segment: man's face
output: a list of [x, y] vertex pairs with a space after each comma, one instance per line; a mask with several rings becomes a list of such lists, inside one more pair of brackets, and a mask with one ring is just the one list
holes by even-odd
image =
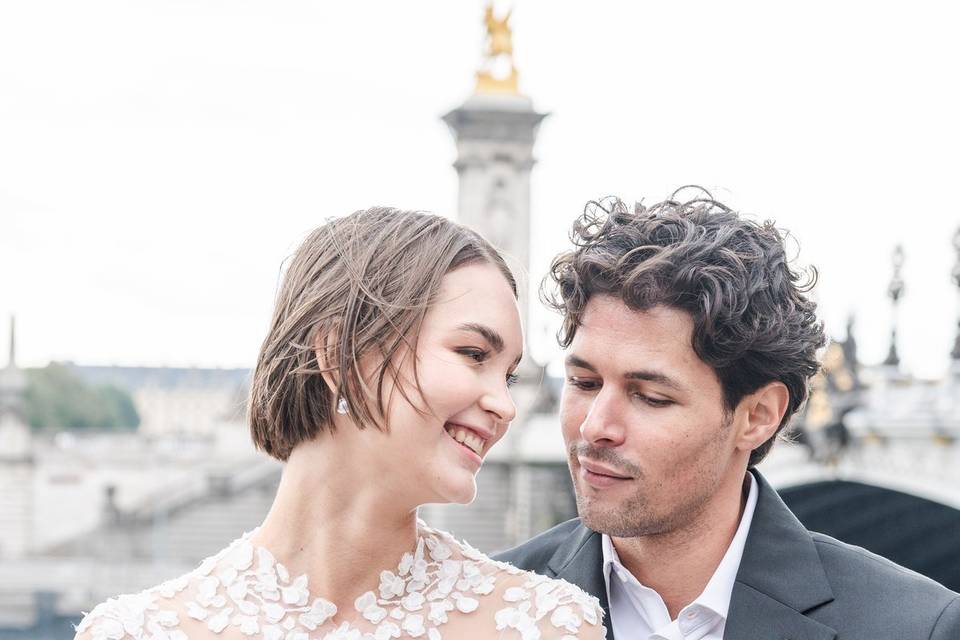
[[709, 502], [723, 479], [734, 473], [742, 474], [735, 460], [733, 414], [725, 410], [720, 382], [711, 367], [698, 358], [691, 345], [693, 322], [688, 313], [661, 305], [644, 312], [630, 310], [619, 298], [597, 295], [590, 300], [566, 356], [566, 376], [560, 416], [581, 519], [588, 528], [620, 538], [667, 533], [691, 524]]

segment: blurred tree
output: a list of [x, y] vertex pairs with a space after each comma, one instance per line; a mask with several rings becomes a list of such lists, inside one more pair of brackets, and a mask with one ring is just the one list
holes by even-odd
[[27, 381], [25, 400], [26, 418], [32, 429], [60, 430], [65, 429], [94, 429], [133, 430], [139, 426], [140, 419], [131, 397], [126, 391], [111, 385], [90, 386], [61, 363], [51, 363], [45, 368], [25, 370]]

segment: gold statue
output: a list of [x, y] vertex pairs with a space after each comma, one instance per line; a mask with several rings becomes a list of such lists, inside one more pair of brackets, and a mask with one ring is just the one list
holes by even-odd
[[[512, 32], [508, 22], [512, 13], [512, 9], [502, 18], [496, 18], [492, 3], [487, 5], [484, 18], [487, 31], [487, 44], [484, 61], [477, 73], [476, 93], [494, 93], [519, 94], [518, 85], [518, 75], [513, 60]], [[506, 74], [499, 70], [509, 64], [509, 70]]]
[[809, 431], [818, 431], [830, 425], [834, 419], [834, 412], [827, 389], [827, 382], [826, 375], [821, 371], [816, 374], [811, 381], [811, 388], [804, 417], [804, 427]]
[[489, 38], [487, 55], [492, 57], [504, 54], [512, 56], [513, 51], [512, 42], [512, 33], [508, 22], [513, 10], [511, 8], [501, 20], [495, 17], [492, 4], [486, 6], [485, 17], [485, 22]]
[[823, 357], [823, 370], [832, 380], [837, 390], [841, 392], [848, 392], [853, 390], [855, 385], [854, 379], [848, 366], [843, 352], [843, 348], [839, 343], [831, 342], [826, 351]]

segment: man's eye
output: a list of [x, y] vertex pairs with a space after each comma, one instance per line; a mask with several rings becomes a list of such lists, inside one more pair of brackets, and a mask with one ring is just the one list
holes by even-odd
[[460, 348], [455, 351], [479, 363], [484, 362], [488, 357], [488, 352], [484, 350], [476, 348]]
[[599, 383], [593, 380], [586, 379], [575, 376], [570, 376], [566, 379], [570, 385], [583, 390], [595, 390], [599, 388]]
[[668, 406], [674, 404], [673, 400], [655, 398], [638, 393], [636, 393], [633, 395], [652, 407], [660, 408]]

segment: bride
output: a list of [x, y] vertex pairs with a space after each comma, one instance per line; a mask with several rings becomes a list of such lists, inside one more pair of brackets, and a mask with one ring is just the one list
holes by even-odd
[[292, 258], [279, 291], [273, 318], [254, 370], [249, 403], [249, 421], [255, 446], [286, 463], [276, 497], [263, 523], [185, 575], [135, 595], [121, 595], [97, 606], [77, 627], [77, 640], [168, 640], [232, 639], [294, 640], [483, 639], [492, 638], [594, 640], [604, 636], [598, 602], [573, 585], [499, 563], [417, 519], [417, 506], [427, 503], [471, 503], [476, 493], [476, 475], [487, 452], [504, 434], [516, 411], [509, 394], [523, 346], [514, 278], [496, 250], [475, 232], [436, 215], [375, 207], [330, 221], [310, 234]]

